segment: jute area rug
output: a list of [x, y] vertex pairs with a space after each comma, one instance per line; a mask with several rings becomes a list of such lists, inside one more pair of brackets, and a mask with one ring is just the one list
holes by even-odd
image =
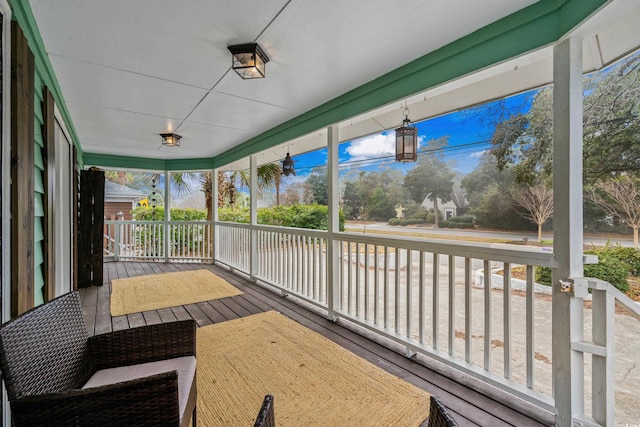
[[243, 294], [239, 290], [220, 277], [207, 270], [198, 270], [158, 274], [134, 277], [123, 279], [116, 279], [112, 281], [111, 301], [111, 315], [115, 316], [182, 305], [223, 298]]
[[422, 390], [392, 375], [337, 345], [328, 339], [275, 312], [272, 311], [200, 328], [197, 333], [197, 351], [198, 423], [202, 426], [252, 426], [265, 394], [273, 394], [277, 426], [419, 426], [429, 413], [429, 394]]

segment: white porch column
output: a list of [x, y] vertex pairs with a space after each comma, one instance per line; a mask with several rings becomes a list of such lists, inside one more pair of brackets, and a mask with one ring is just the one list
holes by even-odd
[[169, 224], [171, 220], [170, 210], [171, 206], [170, 179], [170, 172], [165, 169], [164, 196], [164, 237], [163, 241], [164, 261], [167, 262], [169, 261], [169, 250], [171, 238], [170, 234], [170, 226]]
[[582, 155], [583, 117], [582, 90], [582, 40], [568, 39], [554, 47], [553, 145], [553, 185], [555, 209], [554, 216], [554, 255], [557, 265], [553, 272], [552, 350], [553, 354], [553, 377], [555, 404], [558, 413], [557, 426], [572, 426], [572, 416], [584, 413], [584, 378], [583, 355], [571, 349], [571, 341], [582, 340], [583, 330], [583, 299], [561, 291], [560, 281], [572, 277], [583, 277], [583, 212]]
[[256, 252], [257, 250], [257, 231], [254, 227], [257, 225], [257, 189], [258, 182], [257, 175], [257, 156], [253, 154], [250, 158], [250, 234], [250, 279], [254, 281], [256, 280], [255, 275], [258, 266], [257, 265], [258, 257]]
[[214, 169], [210, 172], [212, 173], [211, 182], [212, 187], [211, 189], [212, 207], [211, 205], [212, 213], [211, 236], [210, 246], [211, 248], [212, 263], [215, 264], [217, 256], [216, 250], [218, 246], [217, 241], [217, 235], [215, 223], [218, 221], [218, 208], [219, 210], [218, 201], [219, 196], [218, 179], [218, 169]]
[[339, 281], [339, 263], [343, 261], [339, 259], [338, 242], [334, 240], [334, 233], [339, 233], [339, 195], [338, 162], [338, 125], [332, 125], [327, 128], [327, 135], [328, 157], [327, 163], [328, 185], [328, 230], [327, 253], [327, 290], [328, 318], [333, 321], [338, 320], [334, 310], [337, 308], [338, 301]]

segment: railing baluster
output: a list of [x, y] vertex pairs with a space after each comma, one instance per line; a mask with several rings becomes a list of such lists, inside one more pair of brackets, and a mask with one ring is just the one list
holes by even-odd
[[348, 274], [347, 297], [347, 312], [350, 313], [352, 312], [352, 265], [353, 261], [352, 256], [351, 242], [349, 241], [347, 244], [347, 249], [349, 261], [348, 264]]
[[356, 242], [356, 255], [355, 260], [356, 258], [355, 269], [356, 276], [355, 283], [355, 316], [359, 318], [360, 312], [360, 301], [361, 281], [360, 274], [361, 270], [360, 263], [360, 244]]
[[379, 319], [379, 300], [380, 296], [379, 281], [379, 247], [376, 243], [374, 246], [374, 317], [374, 324], [378, 325]]
[[320, 301], [324, 303], [328, 301], [326, 293], [326, 278], [325, 255], [324, 248], [326, 248], [326, 239], [322, 238], [319, 243], [319, 297]]
[[288, 271], [287, 269], [288, 275], [288, 289], [293, 290], [293, 274], [294, 270], [293, 251], [293, 235], [288, 235], [287, 242], [287, 255]]
[[365, 243], [364, 248], [364, 286], [365, 290], [364, 299], [364, 319], [368, 321], [370, 317], [369, 314], [369, 302], [370, 298], [369, 293], [369, 245]]
[[449, 281], [449, 287], [448, 291], [449, 301], [448, 322], [449, 326], [448, 335], [448, 349], [449, 355], [453, 356], [454, 354], [455, 323], [455, 262], [456, 260], [454, 256], [449, 255], [448, 277]]
[[433, 255], [433, 274], [432, 297], [432, 323], [433, 331], [432, 335], [434, 349], [439, 349], [439, 254], [434, 252]]
[[508, 379], [511, 377], [511, 319], [511, 267], [510, 263], [504, 263], [503, 276], [504, 283], [503, 288], [503, 311], [504, 345], [504, 377]]
[[407, 250], [407, 256], [406, 279], [406, 309], [405, 313], [406, 317], [406, 337], [411, 340], [412, 330], [412, 319], [413, 315], [412, 304], [412, 259], [413, 251]]
[[471, 259], [467, 257], [465, 260], [465, 332], [465, 361], [470, 364], [472, 363], [472, 293], [472, 274]]
[[486, 371], [490, 371], [491, 365], [491, 290], [491, 273], [489, 267], [489, 260], [484, 260], [484, 271], [483, 269], [484, 277], [484, 368]]
[[389, 259], [388, 246], [385, 245], [384, 248], [384, 311], [383, 315], [384, 319], [384, 328], [387, 329], [389, 328], [389, 307], [390, 303], [389, 274]]
[[534, 328], [534, 269], [532, 265], [527, 265], [526, 270], [526, 342], [526, 377], [527, 375], [526, 384], [528, 388], [532, 389], [534, 385], [534, 365], [535, 361], [534, 346], [534, 339], [535, 335]]
[[419, 292], [418, 296], [419, 300], [419, 342], [424, 345], [425, 327], [424, 322], [426, 318], [425, 299], [425, 282], [424, 278], [425, 274], [425, 254], [422, 250], [419, 253], [419, 269], [418, 280]]
[[394, 287], [395, 291], [394, 296], [394, 330], [397, 335], [399, 332], [399, 326], [400, 318], [399, 314], [400, 306], [400, 292], [399, 288], [400, 284], [400, 250], [396, 245], [395, 250], [395, 283]]
[[311, 242], [310, 251], [311, 266], [310, 277], [310, 287], [308, 292], [308, 296], [314, 300], [316, 300], [317, 288], [318, 283], [316, 275], [318, 267], [317, 262], [318, 262], [316, 257], [317, 251], [317, 239], [315, 236], [310, 238], [310, 244]]

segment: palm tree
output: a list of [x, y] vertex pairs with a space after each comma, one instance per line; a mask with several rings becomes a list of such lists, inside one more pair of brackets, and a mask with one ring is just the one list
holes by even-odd
[[[229, 174], [220, 173], [218, 177], [218, 189], [219, 193], [218, 200], [218, 205], [221, 206], [224, 204], [224, 200], [229, 200], [229, 203], [232, 207], [235, 203], [236, 184], [250, 188], [250, 174], [245, 170], [243, 171], [235, 171]], [[277, 202], [279, 205], [279, 190], [282, 179], [282, 172], [280, 163], [268, 163], [257, 167], [257, 192], [258, 196], [262, 196], [265, 190], [276, 189]], [[203, 185], [205, 193], [207, 191]]]

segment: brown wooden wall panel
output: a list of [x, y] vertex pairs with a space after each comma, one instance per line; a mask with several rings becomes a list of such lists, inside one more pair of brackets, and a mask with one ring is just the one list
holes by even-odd
[[26, 311], [34, 306], [34, 57], [17, 22], [11, 22], [11, 178], [12, 182], [11, 209], [11, 315], [16, 316]]
[[104, 222], [104, 187], [105, 175], [103, 171], [97, 169], [81, 170], [80, 180], [79, 220], [78, 241], [78, 287], [101, 286], [103, 277], [103, 244]]
[[45, 164], [44, 179], [45, 200], [44, 201], [44, 244], [43, 248], [44, 264], [44, 295], [45, 302], [55, 298], [55, 262], [53, 214], [55, 206], [54, 203], [56, 197], [55, 192], [55, 155], [55, 133], [54, 98], [50, 91], [45, 86], [43, 96], [43, 102], [42, 109], [44, 122], [42, 126], [42, 134], [44, 145]]

